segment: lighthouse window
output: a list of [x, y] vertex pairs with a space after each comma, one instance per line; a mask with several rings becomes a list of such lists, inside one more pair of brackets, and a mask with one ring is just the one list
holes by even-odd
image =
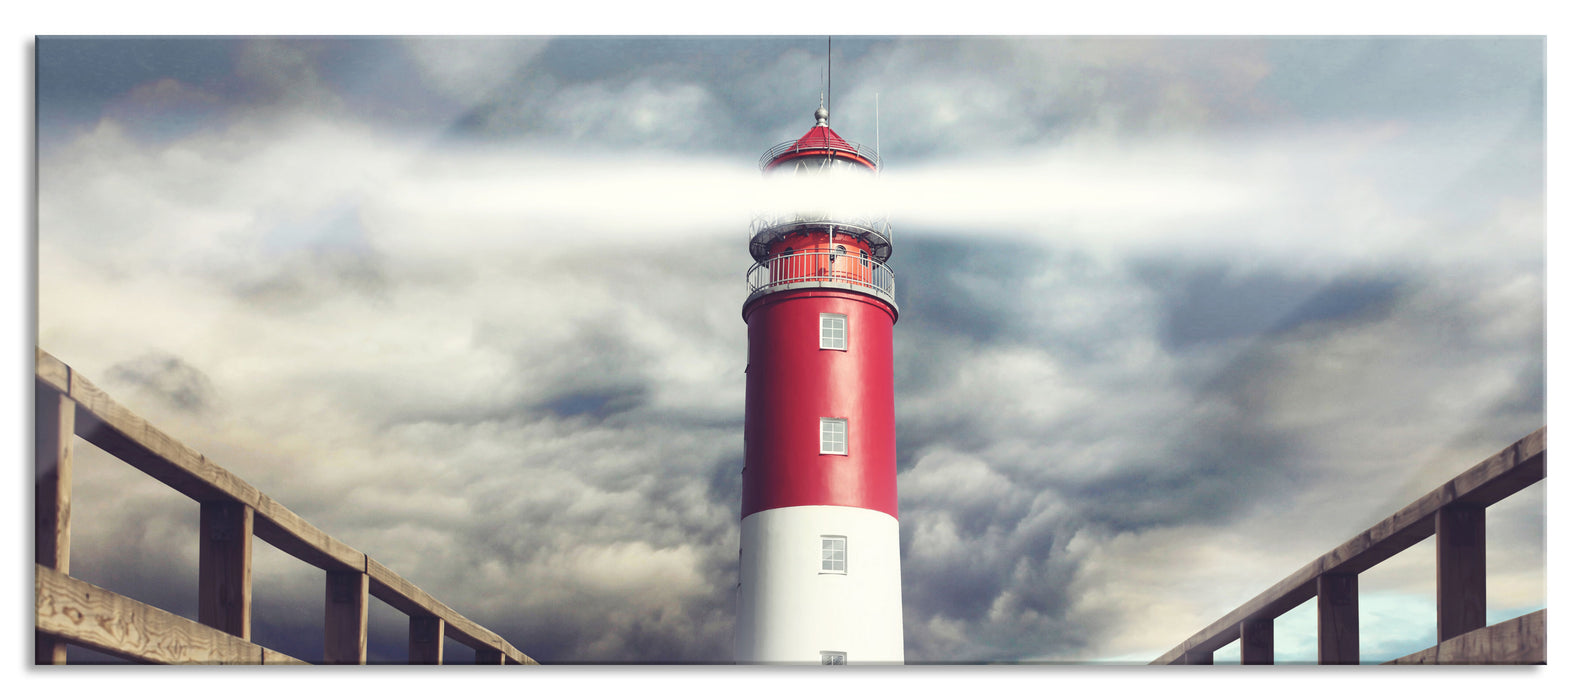
[[821, 574], [846, 574], [846, 536], [829, 536], [822, 536], [822, 551]]
[[838, 651], [821, 651], [821, 665], [846, 665], [846, 653]]
[[846, 336], [846, 314], [820, 314], [820, 349], [847, 350]]
[[820, 425], [820, 454], [834, 454], [843, 455], [847, 454], [847, 420], [842, 418], [821, 418]]

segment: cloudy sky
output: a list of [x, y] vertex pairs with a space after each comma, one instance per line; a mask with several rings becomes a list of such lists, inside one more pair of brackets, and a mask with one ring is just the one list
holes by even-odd
[[[544, 662], [728, 662], [732, 650], [746, 335], [741, 318], [748, 218], [767, 203], [755, 165], [763, 150], [807, 131], [818, 103], [826, 40], [820, 36], [465, 39], [41, 39], [37, 41], [37, 343], [151, 422]], [[1294, 570], [1546, 422], [1546, 43], [1544, 38], [1254, 38], [835, 38], [832, 126], [847, 139], [878, 145], [887, 165], [875, 197], [892, 215], [900, 318], [895, 339], [903, 595], [908, 662], [1147, 662]], [[183, 614], [196, 614], [197, 505], [81, 443], [74, 508], [72, 574]], [[1361, 576], [1363, 658], [1391, 659], [1434, 643], [1431, 543]], [[1490, 623], [1547, 606], [1543, 486], [1490, 509]], [[322, 579], [318, 571], [261, 546], [256, 556], [254, 640], [288, 653], [318, 659]], [[1276, 621], [1276, 659], [1308, 662], [1316, 655], [1311, 603]], [[375, 604], [371, 659], [404, 657], [404, 619]]]

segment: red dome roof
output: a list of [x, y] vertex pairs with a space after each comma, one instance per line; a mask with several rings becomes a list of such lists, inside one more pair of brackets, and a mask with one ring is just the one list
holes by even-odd
[[821, 155], [836, 156], [863, 164], [876, 170], [881, 167], [878, 155], [873, 149], [846, 141], [821, 121], [798, 140], [785, 142], [776, 146], [765, 153], [760, 160], [760, 167], [766, 169], [772, 167], [776, 164], [805, 155]]
[[831, 148], [855, 152], [855, 148], [833, 131], [830, 127], [822, 125], [816, 125], [805, 135], [795, 142], [790, 150], [818, 149]]

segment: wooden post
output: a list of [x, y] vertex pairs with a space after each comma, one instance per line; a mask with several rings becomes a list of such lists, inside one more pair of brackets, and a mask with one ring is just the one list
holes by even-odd
[[254, 511], [247, 505], [232, 501], [202, 502], [200, 511], [199, 584], [199, 622], [244, 639], [250, 639], [252, 586], [251, 569]]
[[[37, 564], [67, 574], [70, 568], [70, 524], [73, 446], [75, 437], [75, 402], [54, 387], [35, 381], [35, 559]], [[66, 664], [66, 644], [55, 636], [35, 631], [35, 665]]]
[[1242, 665], [1273, 665], [1273, 619], [1247, 619], [1240, 623], [1240, 652]]
[[1184, 663], [1188, 665], [1212, 665], [1214, 661], [1213, 651], [1200, 651], [1188, 650], [1184, 656]]
[[475, 665], [504, 665], [505, 661], [503, 653], [497, 649], [475, 649]]
[[1441, 509], [1435, 513], [1436, 552], [1437, 614], [1438, 641], [1443, 642], [1486, 625], [1486, 582], [1485, 507], [1478, 505], [1455, 504]]
[[1323, 664], [1347, 664], [1354, 665], [1360, 663], [1359, 638], [1358, 587], [1356, 574], [1325, 574], [1318, 577], [1318, 663]]
[[366, 664], [367, 640], [367, 621], [369, 578], [364, 571], [326, 571], [325, 637], [325, 664]]
[[409, 663], [415, 665], [443, 665], [444, 628], [445, 624], [442, 618], [427, 616], [411, 616], [409, 620]]

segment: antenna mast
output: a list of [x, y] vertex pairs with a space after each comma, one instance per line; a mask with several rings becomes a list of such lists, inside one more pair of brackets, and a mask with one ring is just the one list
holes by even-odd
[[829, 95], [829, 108], [832, 114], [833, 99], [832, 74], [832, 36], [827, 36], [827, 68]]

